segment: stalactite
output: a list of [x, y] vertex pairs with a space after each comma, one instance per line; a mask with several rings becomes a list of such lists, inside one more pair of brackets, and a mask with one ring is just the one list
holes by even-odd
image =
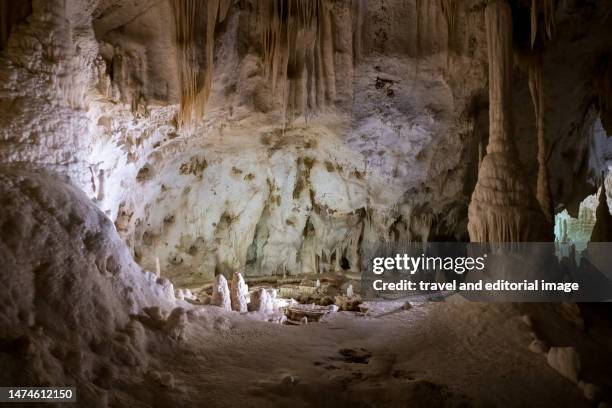
[[534, 47], [535, 42], [539, 25], [539, 13], [543, 13], [543, 21], [544, 27], [543, 38], [551, 39], [555, 24], [554, 5], [554, 0], [532, 0], [531, 9], [531, 46]]
[[542, 222], [542, 214], [538, 204], [522, 176], [521, 166], [513, 139], [512, 112], [512, 72], [513, 68], [512, 41], [512, 12], [506, 0], [499, 0], [488, 3], [485, 12], [485, 17], [489, 64], [489, 94], [490, 106], [489, 111], [490, 133], [486, 154], [479, 169], [478, 180], [468, 210], [468, 230], [471, 240], [475, 242], [511, 242], [540, 240], [547, 228]]
[[512, 19], [510, 7], [505, 0], [492, 1], [487, 7], [485, 14], [489, 67], [489, 97], [490, 107], [489, 111], [490, 127], [489, 143], [486, 150], [487, 154], [496, 153], [505, 153], [516, 154], [515, 146], [511, 138], [513, 130], [512, 125], [512, 94], [511, 90], [513, 62], [512, 49]]
[[546, 165], [546, 157], [547, 147], [545, 135], [545, 108], [543, 78], [543, 65], [542, 56], [538, 55], [530, 62], [529, 71], [529, 87], [533, 103], [536, 120], [536, 125], [538, 145], [538, 173], [536, 197], [547, 220], [551, 225], [553, 222], [553, 208], [548, 179], [548, 173]]
[[362, 28], [364, 24], [364, 12], [367, 7], [366, 0], [353, 0], [351, 3], [352, 26], [353, 34], [352, 46], [353, 48], [353, 55], [355, 60], [359, 60], [362, 56], [362, 46], [363, 32]]
[[416, 37], [415, 41], [416, 47], [417, 68], [418, 70], [418, 59], [421, 55], [421, 51], [422, 47], [421, 42], [421, 21], [420, 17], [421, 1], [423, 0], [415, 0], [415, 13], [416, 19], [415, 17], [416, 33], [415, 31]]
[[457, 14], [457, 0], [441, 0], [441, 6], [443, 11], [447, 26], [447, 52], [451, 51], [453, 47], [454, 41], [455, 30]]
[[333, 57], [332, 28], [329, 4], [323, 0], [258, 0], [258, 24], [261, 30], [262, 58], [265, 77], [270, 79], [272, 95], [276, 92], [279, 79], [283, 84], [283, 112], [290, 123], [296, 111], [304, 110], [304, 102], [308, 111], [335, 101], [335, 74]]
[[214, 43], [214, 34], [216, 25], [225, 19], [231, 4], [231, 0], [209, 0], [205, 2], [197, 0], [173, 0], [176, 31], [176, 39], [179, 50], [179, 58], [181, 93], [179, 121], [184, 128], [190, 128], [199, 120], [203, 118], [207, 100], [210, 92], [213, 67]]

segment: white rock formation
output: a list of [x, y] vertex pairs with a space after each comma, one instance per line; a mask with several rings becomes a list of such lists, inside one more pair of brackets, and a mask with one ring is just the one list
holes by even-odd
[[226, 310], [232, 310], [230, 291], [226, 278], [222, 275], [217, 275], [214, 282], [212, 295], [211, 304], [217, 306], [221, 307]]
[[161, 277], [161, 270], [160, 261], [158, 257], [155, 257], [155, 271], [156, 275], [158, 278]]
[[105, 377], [99, 381], [112, 381], [114, 374], [106, 355], [113, 354], [113, 360], [127, 367], [141, 366], [147, 362], [145, 329], [129, 315], [148, 312], [162, 321], [161, 310], [175, 307], [174, 296], [169, 297], [162, 286], [156, 283], [154, 274], [143, 271], [133, 260], [124, 244], [117, 235], [111, 222], [78, 188], [57, 176], [2, 167], [0, 173], [0, 195], [4, 204], [0, 215], [0, 257], [3, 261], [0, 276], [3, 288], [0, 292], [0, 337], [7, 339], [21, 339], [27, 347], [29, 357], [18, 362], [7, 360], [3, 369], [20, 373], [20, 380], [30, 384], [51, 384], [68, 383], [78, 377], [81, 383], [79, 399], [83, 405], [92, 406], [101, 399], [88, 373], [91, 367], [107, 367]]
[[264, 288], [260, 288], [251, 295], [249, 306], [249, 310], [266, 314], [272, 313], [275, 311], [274, 298], [271, 290]]
[[233, 275], [230, 288], [231, 302], [231, 309], [243, 313], [248, 311], [249, 295], [248, 286], [245, 282], [243, 277], [241, 273], [235, 272]]
[[183, 289], [177, 289], [175, 292], [175, 296], [177, 300], [184, 300], [185, 298], [184, 292]]
[[156, 282], [161, 288], [161, 290], [164, 296], [170, 301], [174, 299], [175, 295], [174, 287], [172, 283], [169, 279], [163, 278], [158, 278], [157, 277]]
[[578, 384], [581, 365], [579, 356], [574, 347], [551, 347], [547, 355], [547, 360], [550, 366], [560, 373], [560, 374], [574, 383]]

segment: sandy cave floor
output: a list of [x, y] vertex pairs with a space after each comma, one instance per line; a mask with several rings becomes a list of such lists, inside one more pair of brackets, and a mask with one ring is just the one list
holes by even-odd
[[[208, 407], [251, 406], [333, 407], [342, 406], [366, 407], [395, 406], [589, 406], [579, 388], [554, 371], [542, 356], [528, 350], [532, 331], [521, 318], [521, 307], [508, 305], [428, 303], [416, 305], [410, 309], [381, 313], [379, 317], [364, 317], [348, 312], [340, 312], [325, 322], [299, 326], [292, 326], [264, 323], [210, 306], [204, 307], [192, 315], [187, 339], [179, 344], [168, 341], [150, 342], [157, 349], [149, 351], [158, 357], [149, 368], [172, 373], [176, 384], [171, 392], [158, 394], [143, 384], [126, 384], [122, 394], [127, 400], [160, 406], [204, 406]], [[564, 319], [555, 329], [560, 342], [576, 342], [572, 320]], [[526, 305], [533, 313], [536, 324], [538, 313], [549, 316], [554, 305]], [[583, 340], [578, 349], [592, 347], [592, 340]]]

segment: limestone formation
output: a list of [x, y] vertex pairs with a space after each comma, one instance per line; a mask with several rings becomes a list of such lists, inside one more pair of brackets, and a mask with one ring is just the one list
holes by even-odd
[[156, 275], [158, 278], [161, 277], [161, 269], [160, 262], [158, 257], [156, 257], [155, 260], [155, 271]]
[[230, 288], [231, 302], [231, 309], [243, 313], [248, 311], [249, 295], [248, 286], [245, 282], [243, 277], [241, 273], [235, 272], [233, 275]]
[[179, 49], [179, 58], [181, 95], [180, 122], [189, 129], [197, 122], [203, 119], [207, 100], [210, 92], [213, 70], [214, 35], [216, 26], [226, 18], [231, 2], [227, 0], [212, 0], [204, 2], [193, 0], [173, 0], [176, 31], [176, 39]]
[[171, 281], [167, 279], [163, 278], [158, 278], [157, 277], [156, 282], [160, 289], [160, 293], [168, 299], [173, 301], [175, 294], [174, 287]]
[[231, 301], [230, 290], [226, 278], [222, 275], [217, 275], [214, 282], [212, 295], [211, 304], [221, 307], [226, 310], [232, 310], [232, 305]]
[[336, 83], [334, 61], [334, 36], [330, 2], [318, 0], [309, 1], [292, 0], [257, 0], [258, 14], [258, 23], [261, 31], [262, 55], [263, 65], [266, 75], [270, 80], [273, 96], [277, 87], [277, 82], [282, 81], [282, 89], [283, 111], [290, 122], [295, 113], [300, 113], [305, 108], [310, 110], [335, 102], [336, 94]]
[[184, 292], [182, 289], [177, 289], [175, 293], [175, 296], [177, 300], [183, 300], [185, 299]]
[[248, 306], [249, 310], [267, 314], [274, 312], [274, 300], [273, 295], [271, 290], [264, 288], [260, 288], [251, 295], [250, 302]]
[[488, 3], [485, 12], [489, 65], [489, 143], [478, 173], [478, 181], [474, 190], [468, 211], [468, 229], [471, 241], [478, 242], [500, 242], [539, 241], [541, 236], [550, 234], [543, 222], [543, 215], [524, 177], [514, 141], [514, 128], [512, 124], [512, 73], [513, 67], [512, 44], [512, 12], [506, 0], [496, 0]]

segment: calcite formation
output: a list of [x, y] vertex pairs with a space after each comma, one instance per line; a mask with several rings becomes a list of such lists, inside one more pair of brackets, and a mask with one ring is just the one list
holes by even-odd
[[513, 64], [512, 47], [512, 14], [509, 4], [504, 0], [498, 0], [488, 3], [485, 12], [489, 65], [489, 141], [484, 158], [478, 170], [478, 181], [473, 193], [468, 212], [468, 229], [471, 241], [478, 242], [500, 242], [539, 241], [540, 237], [551, 234], [545, 228], [544, 216], [532, 193], [523, 173], [514, 141], [514, 128], [512, 124], [512, 93], [511, 89]]
[[204, 2], [196, 0], [172, 0], [175, 19], [175, 33], [179, 56], [181, 96], [179, 117], [181, 124], [189, 130], [199, 121], [203, 119], [207, 100], [210, 92], [213, 72], [213, 57], [216, 26], [225, 20], [232, 1], [227, 0], [212, 0]]
[[249, 295], [248, 285], [245, 282], [243, 277], [241, 273], [235, 272], [233, 275], [230, 288], [231, 308], [236, 311], [243, 313], [248, 311]]
[[256, 291], [250, 296], [250, 302], [248, 306], [249, 311], [254, 311], [262, 313], [267, 314], [274, 312], [275, 307], [274, 303], [276, 295], [272, 289], [261, 288]]
[[211, 302], [212, 304], [220, 307], [226, 310], [232, 310], [232, 305], [230, 291], [226, 278], [222, 275], [217, 275], [214, 282]]

